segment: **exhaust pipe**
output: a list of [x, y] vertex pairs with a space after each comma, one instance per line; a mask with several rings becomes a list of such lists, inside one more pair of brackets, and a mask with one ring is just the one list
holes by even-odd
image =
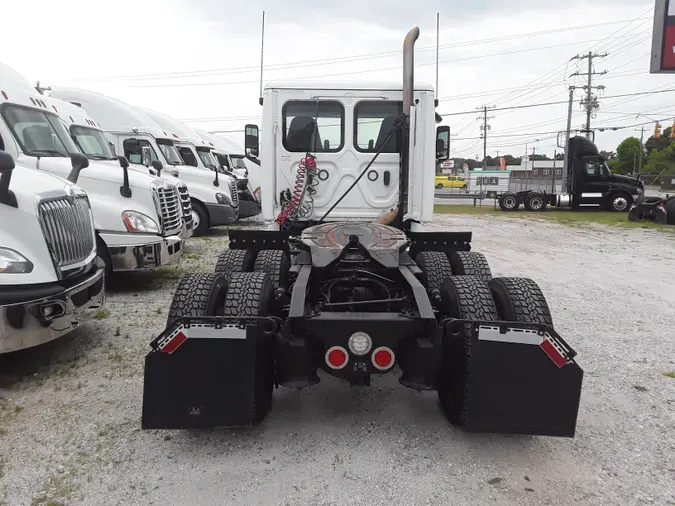
[[414, 49], [415, 43], [419, 37], [420, 33], [419, 27], [415, 27], [409, 31], [404, 40], [403, 51], [403, 111], [405, 115], [409, 115], [410, 108], [413, 104], [414, 84]]
[[396, 219], [393, 224], [399, 228], [402, 224], [403, 218], [406, 214], [408, 210], [408, 192], [410, 168], [410, 157], [409, 146], [410, 126], [409, 122], [410, 110], [413, 104], [414, 98], [414, 48], [416, 40], [419, 38], [420, 32], [419, 27], [415, 27], [409, 31], [404, 40], [403, 49], [403, 82], [402, 86], [403, 96], [403, 112], [405, 120], [400, 137], [401, 165], [399, 187], [399, 202]]

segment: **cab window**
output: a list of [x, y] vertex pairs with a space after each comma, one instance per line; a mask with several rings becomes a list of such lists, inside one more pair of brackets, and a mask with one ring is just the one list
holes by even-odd
[[290, 152], [339, 152], [344, 146], [344, 108], [341, 103], [334, 101], [319, 101], [289, 101], [284, 104], [282, 111], [282, 120], [283, 124], [282, 141], [284, 148]]
[[178, 146], [177, 148], [182, 159], [185, 165], [189, 165], [191, 166], [198, 167], [198, 163], [196, 158], [193, 152], [189, 147], [185, 146]]
[[382, 153], [396, 153], [400, 152], [398, 137], [396, 133], [387, 141], [388, 136], [394, 127], [396, 120], [402, 113], [402, 102], [380, 101], [361, 101], [355, 106], [354, 145], [357, 150], [363, 152], [377, 152], [382, 148]]
[[46, 156], [67, 157], [71, 153], [75, 153], [79, 151], [70, 136], [67, 129], [59, 118], [54, 115], [24, 107], [12, 105], [5, 105], [2, 110], [2, 115], [11, 131], [25, 154], [31, 156]]
[[158, 160], [157, 154], [150, 143], [146, 140], [132, 139], [125, 139], [123, 143], [124, 156], [128, 159], [129, 163], [136, 164], [143, 164], [142, 148], [146, 146], [150, 148], [152, 162]]
[[585, 172], [587, 176], [598, 176], [598, 164], [595, 162], [587, 162], [585, 166]]

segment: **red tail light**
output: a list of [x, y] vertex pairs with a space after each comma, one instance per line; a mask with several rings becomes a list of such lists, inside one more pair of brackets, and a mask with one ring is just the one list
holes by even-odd
[[390, 368], [394, 365], [395, 360], [395, 356], [393, 352], [390, 348], [386, 347], [379, 347], [372, 352], [371, 358], [373, 365], [376, 369], [384, 371]]
[[349, 358], [348, 354], [345, 348], [338, 346], [333, 346], [327, 351], [325, 357], [327, 365], [333, 369], [339, 370], [343, 368], [347, 365]]

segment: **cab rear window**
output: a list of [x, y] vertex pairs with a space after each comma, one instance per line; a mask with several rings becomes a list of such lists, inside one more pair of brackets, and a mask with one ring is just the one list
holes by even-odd
[[339, 102], [318, 100], [319, 101], [309, 101], [289, 101], [285, 103], [282, 110], [283, 132], [282, 142], [285, 149], [290, 152], [338, 152], [344, 147], [344, 120], [345, 116], [344, 107]]
[[394, 129], [396, 120], [402, 113], [402, 102], [381, 101], [363, 101], [358, 103], [355, 108], [354, 137], [354, 145], [357, 150], [363, 152], [376, 152], [380, 150], [384, 153], [400, 153], [399, 139], [396, 133], [389, 139], [389, 134]]

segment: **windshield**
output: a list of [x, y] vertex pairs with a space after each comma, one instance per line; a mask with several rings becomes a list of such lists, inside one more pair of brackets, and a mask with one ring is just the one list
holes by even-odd
[[230, 155], [230, 158], [235, 169], [247, 169], [247, 167], [244, 161], [244, 156], [242, 155]]
[[220, 164], [220, 166], [229, 171], [230, 167], [230, 166], [228, 158], [226, 155], [219, 153], [215, 153], [217, 160]]
[[71, 125], [71, 133], [77, 145], [84, 154], [90, 159], [111, 160], [116, 159], [106, 138], [102, 131], [87, 127]]
[[206, 151], [198, 149], [197, 152], [204, 165], [209, 168], [214, 170], [217, 168], [217, 164], [210, 151]]
[[157, 142], [161, 151], [166, 159], [167, 163], [171, 165], [182, 165], [183, 161], [180, 156], [176, 148], [171, 140], [163, 139], [157, 139]]
[[66, 127], [59, 118], [54, 115], [20, 106], [8, 105], [2, 109], [2, 115], [17, 141], [26, 155], [33, 156], [41, 156], [68, 157], [70, 153], [78, 153], [78, 149], [71, 138]]

